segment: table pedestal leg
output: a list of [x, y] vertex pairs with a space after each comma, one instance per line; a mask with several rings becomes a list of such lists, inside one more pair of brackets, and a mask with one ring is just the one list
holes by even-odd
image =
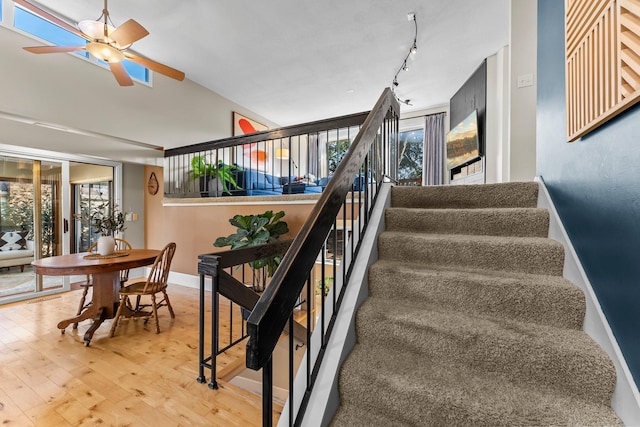
[[57, 324], [57, 328], [61, 329], [61, 332], [64, 333], [66, 327], [73, 323], [77, 323], [90, 318], [94, 318], [95, 310], [91, 307], [89, 307], [79, 315], [69, 319], [62, 320]]
[[106, 311], [103, 306], [97, 310], [95, 315], [94, 320], [92, 324], [89, 328], [84, 335], [85, 346], [89, 346], [94, 333], [107, 317]]

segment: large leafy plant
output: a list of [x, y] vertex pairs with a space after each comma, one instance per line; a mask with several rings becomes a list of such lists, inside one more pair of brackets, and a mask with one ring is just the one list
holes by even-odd
[[239, 188], [235, 179], [235, 172], [241, 170], [241, 169], [233, 165], [227, 165], [220, 161], [216, 164], [207, 163], [205, 158], [202, 156], [194, 156], [191, 162], [191, 168], [190, 175], [192, 180], [203, 178], [208, 178], [213, 179], [217, 178], [221, 181], [224, 192], [231, 194], [230, 190]]
[[[268, 243], [273, 243], [282, 235], [289, 231], [287, 222], [280, 220], [285, 214], [283, 210], [274, 214], [272, 210], [264, 213], [255, 215], [236, 215], [228, 221], [237, 228], [237, 232], [225, 237], [218, 237], [214, 243], [215, 247], [224, 247], [229, 246], [233, 249], [256, 246]], [[256, 275], [256, 271], [266, 269], [269, 278], [271, 277], [280, 263], [281, 257], [277, 256], [268, 258], [256, 260], [249, 263], [254, 272], [254, 289], [259, 290], [263, 290], [264, 286], [264, 280], [260, 280], [260, 276]]]

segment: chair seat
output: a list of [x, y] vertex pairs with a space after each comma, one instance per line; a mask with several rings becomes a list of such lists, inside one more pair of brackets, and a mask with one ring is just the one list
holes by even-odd
[[[136, 282], [128, 285], [120, 290], [119, 293], [123, 295], [148, 295], [154, 292], [145, 291], [144, 289], [147, 284], [145, 280], [145, 282]], [[158, 292], [167, 288], [167, 283], [163, 284], [158, 284], [156, 290]]]

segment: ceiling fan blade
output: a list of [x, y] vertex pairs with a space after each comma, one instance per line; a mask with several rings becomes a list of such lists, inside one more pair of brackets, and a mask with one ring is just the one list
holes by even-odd
[[49, 53], [70, 52], [81, 50], [85, 50], [87, 48], [84, 46], [34, 46], [32, 47], [23, 47], [23, 49], [32, 53], [39, 54]]
[[166, 76], [180, 81], [184, 80], [185, 76], [184, 72], [178, 70], [157, 62], [141, 56], [136, 55], [130, 52], [122, 52], [127, 58], [155, 72], [162, 74]]
[[143, 26], [133, 19], [130, 19], [124, 23], [114, 30], [109, 36], [109, 37], [115, 41], [121, 46], [126, 46], [131, 44], [141, 39], [149, 34], [149, 33]]
[[71, 25], [59, 18], [32, 4], [25, 0], [14, 0], [14, 3], [34, 13], [59, 26], [85, 39], [88, 38], [75, 27]]
[[112, 62], [108, 64], [115, 78], [120, 86], [133, 86], [133, 82], [121, 62]]

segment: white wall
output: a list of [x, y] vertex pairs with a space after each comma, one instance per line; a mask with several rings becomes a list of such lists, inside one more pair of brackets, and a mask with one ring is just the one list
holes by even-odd
[[510, 109], [509, 92], [509, 47], [505, 46], [495, 54], [487, 58], [487, 93], [485, 155], [485, 183], [492, 183], [504, 182], [508, 180], [509, 172], [509, 115]]
[[[537, 0], [511, 0], [510, 45], [510, 84], [509, 159], [508, 176], [507, 181], [531, 181], [535, 177], [536, 171], [536, 88], [537, 52]], [[531, 76], [531, 84], [520, 88], [518, 81], [526, 76]]]
[[[109, 71], [71, 54], [62, 53], [37, 55], [24, 51], [22, 47], [42, 44], [30, 37], [0, 26], [0, 52], [2, 75], [0, 81], [0, 144], [46, 149], [54, 147], [61, 152], [111, 159], [117, 161], [162, 165], [162, 153], [157, 147], [170, 148], [232, 136], [232, 110], [274, 127], [274, 123], [189, 80], [179, 82], [157, 74], [153, 74], [153, 88], [137, 83], [131, 87], [119, 87]], [[54, 130], [35, 125], [34, 122], [59, 125], [69, 130]]]

